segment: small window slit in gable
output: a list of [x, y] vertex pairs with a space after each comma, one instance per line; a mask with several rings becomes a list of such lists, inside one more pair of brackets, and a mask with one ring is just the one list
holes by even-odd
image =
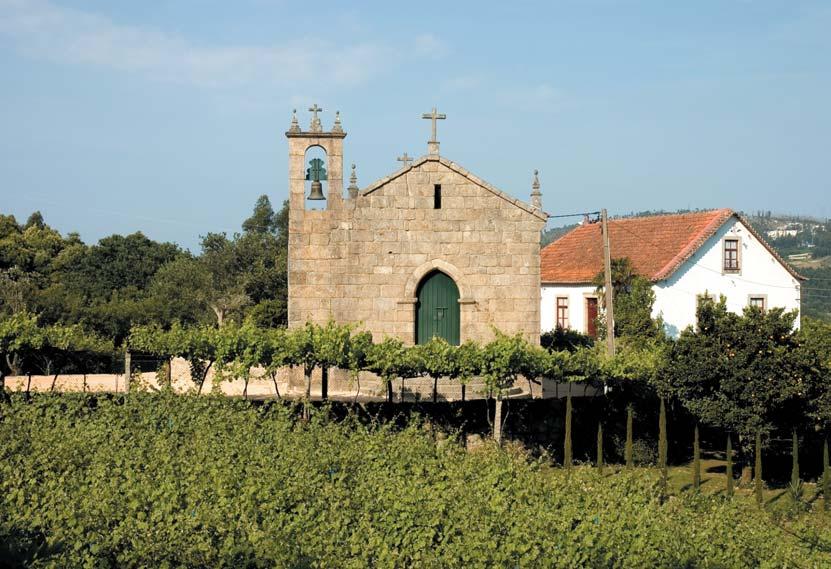
[[441, 184], [434, 184], [434, 209], [441, 209], [442, 194], [441, 193]]

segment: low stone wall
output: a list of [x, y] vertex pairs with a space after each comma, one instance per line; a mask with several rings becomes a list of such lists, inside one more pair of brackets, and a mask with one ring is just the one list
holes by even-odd
[[[125, 374], [67, 374], [56, 377], [42, 375], [6, 377], [6, 387], [14, 391], [48, 392], [52, 389], [53, 379], [55, 391], [68, 392], [82, 391], [122, 393], [126, 390]], [[385, 400], [387, 393], [382, 381], [374, 374], [363, 372], [356, 375], [343, 370], [329, 370], [329, 397], [336, 400], [358, 399], [362, 401]], [[567, 384], [545, 381], [540, 385], [521, 380], [509, 391], [508, 398], [564, 398], [569, 390]], [[439, 380], [437, 387], [437, 400], [450, 401], [484, 399], [487, 395], [482, 381], [473, 380], [463, 389], [457, 381]], [[393, 381], [393, 397], [395, 401], [431, 400], [433, 396], [433, 380], [428, 377]], [[306, 393], [302, 369], [282, 368], [275, 378], [281, 397], [300, 398]], [[211, 393], [216, 389], [226, 396], [242, 396], [245, 389], [244, 380], [219, 377], [210, 369], [201, 393]], [[253, 398], [271, 398], [277, 395], [274, 382], [261, 368], [253, 368], [246, 395]], [[175, 358], [171, 370], [171, 387], [178, 393], [197, 392], [191, 377], [189, 366], [185, 359]], [[134, 385], [144, 389], [159, 390], [168, 380], [154, 372], [134, 373], [131, 379]], [[602, 394], [602, 390], [580, 384], [571, 387], [573, 397], [589, 397]], [[321, 397], [321, 370], [316, 369], [312, 377], [312, 398]]]

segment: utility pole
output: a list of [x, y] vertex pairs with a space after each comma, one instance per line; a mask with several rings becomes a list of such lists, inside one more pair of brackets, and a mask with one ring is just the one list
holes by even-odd
[[601, 226], [603, 242], [604, 264], [605, 288], [605, 310], [607, 349], [608, 353], [613, 356], [615, 353], [614, 328], [614, 316], [612, 278], [611, 269], [611, 261], [610, 242], [608, 226], [607, 212], [605, 208], [601, 210]]

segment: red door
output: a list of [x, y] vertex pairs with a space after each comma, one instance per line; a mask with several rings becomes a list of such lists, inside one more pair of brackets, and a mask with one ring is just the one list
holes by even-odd
[[586, 319], [587, 324], [586, 327], [587, 333], [590, 337], [595, 338], [597, 337], [597, 327], [598, 305], [598, 299], [590, 297], [586, 299]]

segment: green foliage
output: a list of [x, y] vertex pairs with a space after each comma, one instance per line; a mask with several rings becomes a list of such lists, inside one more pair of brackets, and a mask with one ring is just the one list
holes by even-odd
[[754, 484], [754, 491], [757, 503], [762, 506], [764, 500], [763, 493], [763, 484], [764, 486], [762, 468], [762, 440], [761, 431], [757, 431], [755, 437], [755, 445]]
[[698, 330], [686, 329], [669, 351], [669, 360], [661, 374], [662, 388], [702, 422], [737, 433], [744, 452], [750, 453], [750, 443], [757, 432], [766, 435], [776, 428], [792, 427], [795, 420], [805, 417], [806, 395], [811, 387], [822, 389], [821, 365], [816, 356], [802, 348], [799, 334], [793, 331], [794, 315], [775, 308], [764, 312], [748, 308], [742, 316], [728, 312], [723, 300], [719, 303], [704, 298], [698, 309]]
[[823, 502], [823, 507], [827, 512], [831, 503], [828, 502], [831, 501], [831, 466], [829, 463], [829, 451], [827, 438], [825, 438], [823, 442], [822, 484]]
[[541, 335], [541, 346], [546, 349], [553, 351], [559, 351], [564, 350], [573, 351], [582, 347], [590, 347], [594, 345], [594, 338], [569, 328], [557, 327], [553, 330], [545, 332]]
[[666, 407], [664, 398], [660, 398], [659, 409], [659, 430], [658, 453], [658, 465], [661, 475], [661, 480], [665, 491], [667, 480], [667, 470], [668, 452], [666, 416]]
[[729, 432], [727, 435], [726, 454], [726, 495], [728, 498], [732, 498], [734, 494], [734, 485], [733, 462], [733, 457], [732, 438]]
[[701, 484], [701, 465], [700, 450], [699, 431], [698, 424], [696, 424], [694, 430], [693, 462], [693, 486], [694, 490], [699, 491]]
[[799, 452], [798, 439], [796, 431], [795, 429], [792, 433], [792, 463], [790, 484], [788, 489], [792, 499], [795, 503], [800, 500], [802, 493], [802, 483], [800, 478], [799, 457]]
[[[655, 295], [650, 281], [637, 273], [632, 261], [626, 257], [611, 260], [615, 337], [652, 338], [660, 338], [664, 336], [662, 322], [652, 318], [652, 310], [655, 300]], [[605, 275], [601, 271], [594, 280], [601, 306], [605, 308]], [[606, 329], [603, 310], [598, 318], [598, 334], [600, 338], [606, 338]]]
[[564, 455], [563, 464], [567, 469], [571, 469], [573, 464], [572, 437], [572, 418], [573, 410], [571, 393], [569, 393], [566, 398], [566, 405], [564, 425]]
[[624, 453], [625, 462], [627, 469], [631, 469], [634, 467], [633, 446], [633, 427], [634, 411], [633, 407], [630, 403], [627, 407], [626, 432], [625, 452]]
[[416, 423], [399, 431], [389, 426], [359, 425], [353, 416], [339, 423], [317, 414], [307, 423], [298, 423], [290, 405], [256, 406], [241, 400], [138, 394], [125, 398], [94, 398], [76, 395], [36, 396], [30, 405], [17, 400], [2, 408], [4, 419], [0, 423], [0, 555], [9, 566], [76, 567], [736, 567], [827, 566], [829, 554], [813, 544], [829, 542], [829, 530], [799, 521], [776, 521], [742, 502], [685, 493], [661, 505], [654, 472], [639, 470], [601, 477], [596, 469], [574, 468], [570, 474], [491, 444], [470, 453], [452, 440], [440, 445]]

